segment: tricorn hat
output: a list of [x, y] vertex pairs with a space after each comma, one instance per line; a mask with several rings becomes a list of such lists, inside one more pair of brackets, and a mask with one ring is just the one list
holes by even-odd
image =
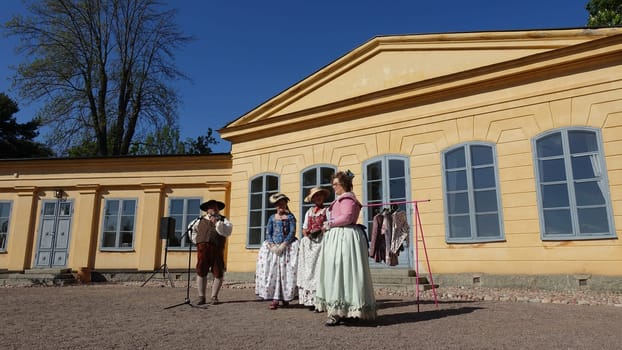
[[218, 210], [222, 210], [225, 208], [225, 204], [222, 202], [215, 200], [213, 200], [213, 199], [203, 203], [200, 205], [200, 209], [203, 211], [207, 211], [207, 209], [211, 206], [216, 205], [218, 209]]
[[275, 193], [269, 197], [269, 201], [273, 204], [275, 204], [279, 201], [283, 199], [287, 201], [288, 202], [290, 201], [289, 197], [282, 193]]
[[304, 199], [304, 201], [308, 203], [311, 202], [312, 202], [313, 196], [319, 193], [321, 194], [326, 198], [329, 196], [330, 192], [326, 189], [319, 187], [315, 187], [310, 189], [308, 194]]

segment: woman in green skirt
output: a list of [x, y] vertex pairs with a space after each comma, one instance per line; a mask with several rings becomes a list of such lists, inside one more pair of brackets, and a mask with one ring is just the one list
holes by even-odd
[[328, 316], [325, 326], [334, 326], [355, 318], [366, 320], [372, 320], [376, 318], [377, 308], [368, 260], [367, 239], [363, 229], [356, 224], [362, 206], [352, 191], [352, 180], [354, 175], [349, 171], [340, 171], [333, 175], [332, 185], [335, 192], [335, 199], [328, 209], [327, 220], [325, 224], [325, 233], [319, 259], [319, 272], [315, 306], [317, 311], [326, 311]]

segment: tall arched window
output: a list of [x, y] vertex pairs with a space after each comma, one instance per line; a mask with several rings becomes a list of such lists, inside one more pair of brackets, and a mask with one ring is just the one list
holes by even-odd
[[470, 143], [448, 149], [442, 153], [443, 162], [444, 186], [446, 229], [446, 240], [450, 243], [467, 243], [504, 240], [504, 234], [498, 180], [495, 149], [493, 145], [481, 143]]
[[269, 197], [273, 194], [279, 192], [279, 179], [278, 175], [270, 174], [263, 174], [255, 177], [250, 180], [249, 189], [249, 215], [247, 247], [252, 248], [259, 248], [264, 239], [265, 231], [265, 226], [270, 215], [275, 212], [275, 208], [269, 201]]
[[317, 165], [304, 169], [301, 174], [301, 185], [300, 197], [301, 209], [300, 214], [301, 218], [298, 226], [302, 229], [304, 217], [308, 209], [315, 205], [312, 203], [305, 203], [304, 200], [310, 189], [317, 186], [328, 189], [330, 193], [329, 198], [327, 198], [327, 204], [334, 200], [334, 193], [331, 184], [332, 175], [336, 172], [336, 167], [329, 165]]
[[591, 128], [569, 128], [548, 132], [534, 139], [534, 154], [542, 240], [559, 240], [605, 238], [615, 237], [615, 230], [613, 226], [611, 202], [609, 195], [606, 166], [602, 152], [602, 141], [599, 131]]

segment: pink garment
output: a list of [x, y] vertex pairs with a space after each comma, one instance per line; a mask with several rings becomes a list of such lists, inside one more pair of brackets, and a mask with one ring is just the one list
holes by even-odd
[[353, 192], [345, 192], [333, 201], [329, 207], [330, 215], [330, 227], [345, 226], [356, 224], [362, 206], [355, 196]]

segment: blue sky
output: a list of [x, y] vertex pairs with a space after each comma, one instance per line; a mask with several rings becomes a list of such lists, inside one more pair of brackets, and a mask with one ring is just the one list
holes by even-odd
[[[170, 0], [168, 6], [178, 9], [178, 22], [185, 33], [197, 39], [176, 55], [178, 67], [193, 80], [174, 83], [181, 93], [180, 124], [182, 138], [195, 138], [206, 133], [208, 127], [217, 130], [352, 50], [375, 37], [384, 35], [534, 29], [573, 28], [585, 26], [588, 16], [585, 6], [589, 0], [526, 0], [516, 1], [494, 0], [448, 0], [444, 1], [396, 0], [317, 0], [313, 1], [199, 0]], [[19, 122], [30, 121], [38, 108], [37, 104], [26, 105], [19, 100], [17, 92], [10, 90], [10, 78], [13, 73], [9, 66], [18, 64], [22, 59], [14, 54], [15, 40], [1, 35], [0, 40], [0, 90], [18, 102], [21, 111], [16, 115]], [[14, 14], [25, 13], [21, 0], [3, 0], [0, 23], [4, 23]], [[230, 144], [223, 140], [212, 149], [216, 152], [230, 152]]]

